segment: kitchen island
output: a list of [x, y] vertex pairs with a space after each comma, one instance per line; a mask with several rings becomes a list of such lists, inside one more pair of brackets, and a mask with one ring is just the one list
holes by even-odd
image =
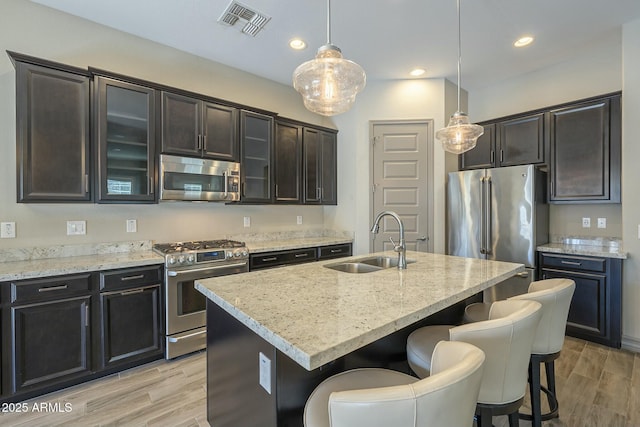
[[[433, 317], [523, 270], [524, 265], [408, 251], [409, 266], [406, 270], [388, 268], [373, 272], [356, 274], [333, 270], [326, 266], [378, 256], [397, 257], [394, 252], [386, 252], [202, 280], [195, 287], [207, 297], [207, 371], [208, 419], [212, 426], [302, 426], [301, 410], [309, 394], [318, 383], [331, 374], [357, 366], [386, 366], [393, 352], [404, 354], [404, 337]], [[387, 345], [375, 346], [392, 337], [401, 337], [393, 341], [395, 350]]]

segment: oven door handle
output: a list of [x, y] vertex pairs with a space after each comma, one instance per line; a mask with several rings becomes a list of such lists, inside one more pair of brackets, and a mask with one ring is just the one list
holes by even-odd
[[205, 335], [206, 337], [206, 329], [205, 331], [201, 331], [182, 336], [178, 337], [170, 337], [168, 338], [169, 342], [174, 343], [176, 343], [183, 339], [185, 339], [195, 337], [199, 335]]
[[[168, 270], [167, 275], [171, 277], [178, 277], [182, 275], [191, 275], [195, 273], [209, 272], [209, 271], [213, 273], [220, 270], [225, 269], [240, 267], [244, 267], [248, 266], [246, 261], [242, 263], [227, 264], [220, 266], [186, 270], [182, 271]], [[200, 276], [200, 278], [206, 278]]]

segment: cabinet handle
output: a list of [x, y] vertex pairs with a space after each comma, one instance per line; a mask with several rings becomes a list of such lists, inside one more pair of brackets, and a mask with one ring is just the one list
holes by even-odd
[[40, 288], [39, 287], [38, 292], [44, 292], [53, 291], [64, 290], [68, 288], [68, 285], [66, 284], [63, 285], [55, 286]]
[[144, 288], [141, 288], [137, 289], [126, 291], [121, 292], [120, 295], [124, 296], [127, 295], [136, 294], [144, 292]]
[[205, 134], [202, 138], [203, 144], [203, 151], [206, 151], [207, 149], [207, 138]]
[[581, 262], [568, 261], [562, 260], [561, 261], [562, 264], [577, 266], [581, 266]]
[[500, 162], [502, 163], [504, 160], [504, 153], [502, 149], [500, 151]]
[[332, 253], [340, 253], [344, 250], [340, 249], [333, 249], [329, 251]]
[[279, 258], [275, 257], [270, 257], [268, 258], [262, 258], [262, 261], [265, 262], [275, 261]]
[[85, 174], [85, 180], [84, 185], [85, 189], [85, 193], [89, 193], [89, 175], [87, 174]]
[[550, 182], [550, 192], [552, 196], [555, 196], [554, 189], [554, 182], [552, 179]]
[[85, 305], [85, 327], [89, 327], [89, 305]]
[[154, 193], [154, 181], [152, 177], [150, 175], [149, 178], [149, 192], [152, 196]]
[[279, 197], [279, 187], [277, 183], [275, 186], [275, 194], [276, 198]]
[[491, 150], [490, 155], [490, 162], [492, 165], [495, 161], [495, 151], [493, 150]]
[[202, 139], [201, 135], [198, 135], [197, 138], [197, 148], [199, 151], [202, 147]]
[[120, 281], [127, 281], [141, 279], [145, 277], [144, 274], [138, 274], [140, 275], [135, 275], [131, 276], [121, 277]]
[[319, 200], [320, 200], [320, 190], [319, 186], [316, 190], [316, 199]]
[[295, 254], [295, 257], [298, 258], [310, 256], [309, 255], [308, 253], [298, 253], [300, 254]]

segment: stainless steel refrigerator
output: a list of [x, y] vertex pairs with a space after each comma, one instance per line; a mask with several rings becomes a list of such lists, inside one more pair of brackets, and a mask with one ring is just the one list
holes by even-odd
[[521, 263], [525, 265], [526, 271], [486, 291], [484, 295], [485, 301], [491, 301], [526, 292], [530, 282], [536, 279], [536, 246], [548, 242], [548, 228], [549, 220], [546, 193], [546, 173], [531, 165], [473, 170], [449, 173], [447, 187], [448, 221], [448, 254], [458, 256]]

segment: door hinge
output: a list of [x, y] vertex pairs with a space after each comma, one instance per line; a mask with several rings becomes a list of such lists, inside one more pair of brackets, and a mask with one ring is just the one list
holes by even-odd
[[371, 141], [372, 145], [375, 145], [378, 140], [381, 137], [379, 136], [375, 136], [371, 138]]

